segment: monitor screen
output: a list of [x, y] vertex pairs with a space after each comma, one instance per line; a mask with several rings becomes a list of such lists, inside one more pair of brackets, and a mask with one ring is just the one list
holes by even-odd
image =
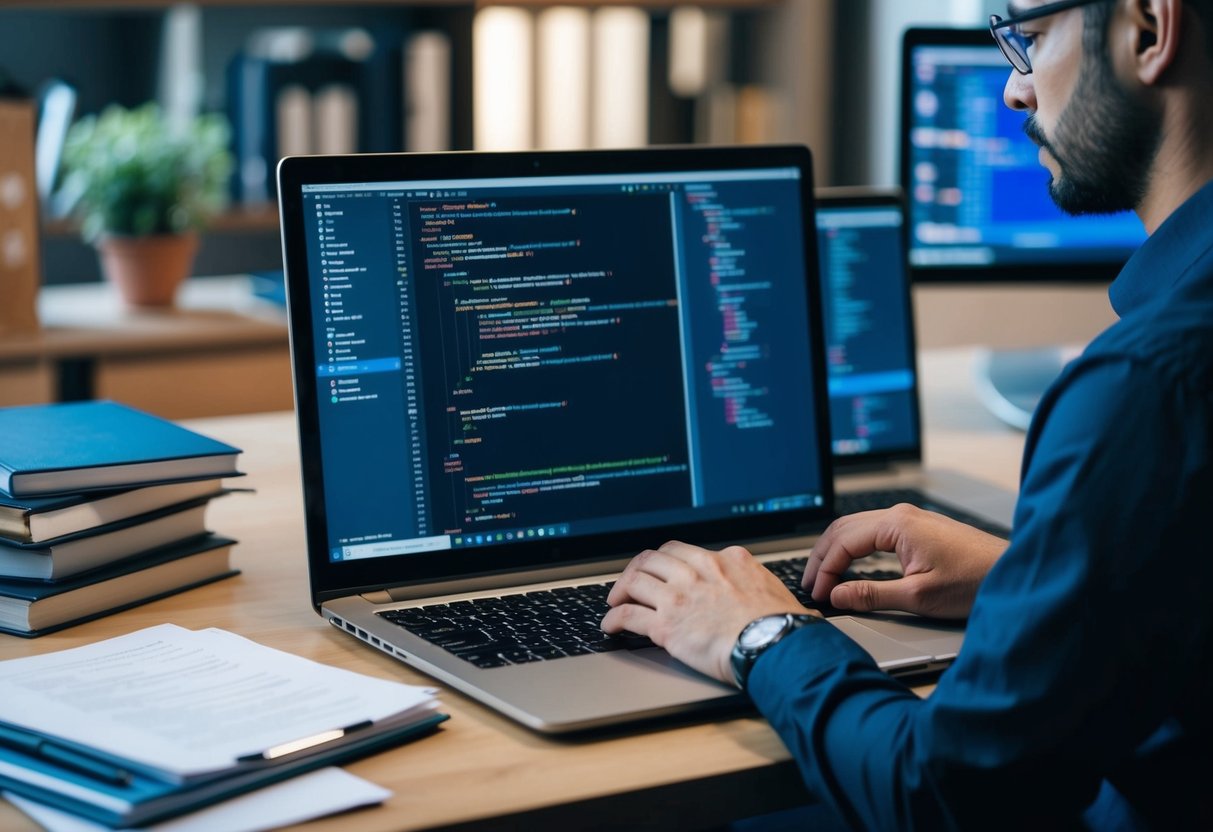
[[916, 458], [920, 453], [913, 326], [905, 252], [904, 206], [899, 194], [820, 196], [817, 207], [818, 247], [821, 269], [832, 443], [836, 464], [841, 467], [892, 458]]
[[911, 29], [905, 34], [902, 73], [901, 181], [909, 199], [910, 261], [915, 280], [976, 280], [1041, 281], [1110, 280], [1146, 236], [1142, 225], [1134, 214], [1070, 217], [1057, 208], [1047, 191], [1050, 174], [1040, 163], [1038, 148], [1022, 130], [1026, 115], [1005, 106], [1002, 93], [1011, 68], [986, 30]]

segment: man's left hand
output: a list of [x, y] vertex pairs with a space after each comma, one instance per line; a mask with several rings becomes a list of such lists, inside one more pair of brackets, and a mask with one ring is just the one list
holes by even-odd
[[687, 665], [725, 683], [732, 683], [729, 655], [744, 625], [764, 615], [808, 612], [776, 577], [739, 545], [716, 552], [672, 540], [656, 550], [646, 550], [634, 558], [614, 585], [607, 599], [611, 608], [601, 623], [607, 633], [630, 631], [645, 636]]

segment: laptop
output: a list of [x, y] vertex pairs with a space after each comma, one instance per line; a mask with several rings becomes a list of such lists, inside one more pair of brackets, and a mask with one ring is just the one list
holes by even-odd
[[835, 467], [836, 511], [842, 515], [906, 502], [950, 516], [999, 536], [1008, 537], [1016, 495], [985, 482], [952, 471], [923, 468], [923, 444], [905, 205], [900, 190], [858, 189], [819, 189], [816, 218], [822, 284], [832, 448]]
[[[641, 638], [606, 636], [598, 628], [610, 582], [636, 552], [674, 538], [712, 547], [737, 542], [790, 571], [833, 514], [834, 492], [810, 154], [804, 146], [564, 152], [361, 155], [287, 158], [279, 165], [278, 180], [313, 607], [333, 626], [540, 732], [564, 733], [743, 703], [736, 689], [699, 675]], [[954, 655], [958, 637], [927, 622], [871, 622], [841, 615], [834, 620], [894, 674], [940, 667]]]

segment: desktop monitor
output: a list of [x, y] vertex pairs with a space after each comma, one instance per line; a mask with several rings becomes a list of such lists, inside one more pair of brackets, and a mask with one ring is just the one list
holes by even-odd
[[1071, 217], [1058, 210], [1048, 193], [1049, 172], [1040, 165], [1038, 148], [1022, 130], [1026, 115], [1006, 107], [1002, 93], [1011, 69], [987, 30], [913, 28], [905, 32], [902, 57], [901, 183], [909, 201], [910, 261], [914, 281], [1023, 282], [1110, 281], [1146, 236], [1141, 223], [1133, 213]]
[[[902, 58], [902, 92], [900, 146], [900, 179], [907, 196], [911, 277], [914, 282], [1058, 284], [1110, 282], [1146, 237], [1141, 221], [1130, 212], [1111, 215], [1066, 216], [1052, 201], [1048, 187], [1051, 174], [1040, 164], [1038, 148], [1022, 130], [1027, 114], [1007, 108], [1002, 95], [1011, 68], [986, 29], [910, 28], [904, 35]], [[1050, 347], [1025, 351], [985, 351], [978, 356], [976, 393], [996, 416], [1015, 427], [1026, 428], [1038, 401], [1073, 352]]]

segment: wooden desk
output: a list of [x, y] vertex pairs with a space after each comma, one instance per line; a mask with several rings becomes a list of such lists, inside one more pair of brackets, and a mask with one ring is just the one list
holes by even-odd
[[[625, 827], [641, 829], [699, 828], [804, 802], [806, 796], [785, 748], [761, 718], [745, 715], [719, 720], [627, 731], [579, 741], [550, 740], [530, 732], [454, 692], [444, 691], [440, 699], [452, 718], [438, 734], [348, 766], [349, 771], [392, 790], [395, 796], [381, 807], [307, 825], [308, 830], [386, 830], [431, 828], [584, 829]], [[292, 414], [279, 413], [198, 421], [191, 426], [245, 449], [242, 468], [250, 474], [242, 484], [258, 488], [256, 495], [233, 495], [211, 505], [210, 527], [242, 541], [233, 556], [243, 575], [30, 642], [0, 635], [0, 657], [15, 657], [71, 647], [168, 621], [192, 628], [217, 626], [306, 657], [383, 678], [427, 685], [423, 676], [326, 625], [309, 607], [296, 438]], [[932, 354], [925, 363], [929, 463], [953, 467], [1013, 488], [1023, 438], [986, 414], [968, 392], [967, 352]], [[32, 830], [37, 828], [7, 804], [0, 804], [0, 829]]]

